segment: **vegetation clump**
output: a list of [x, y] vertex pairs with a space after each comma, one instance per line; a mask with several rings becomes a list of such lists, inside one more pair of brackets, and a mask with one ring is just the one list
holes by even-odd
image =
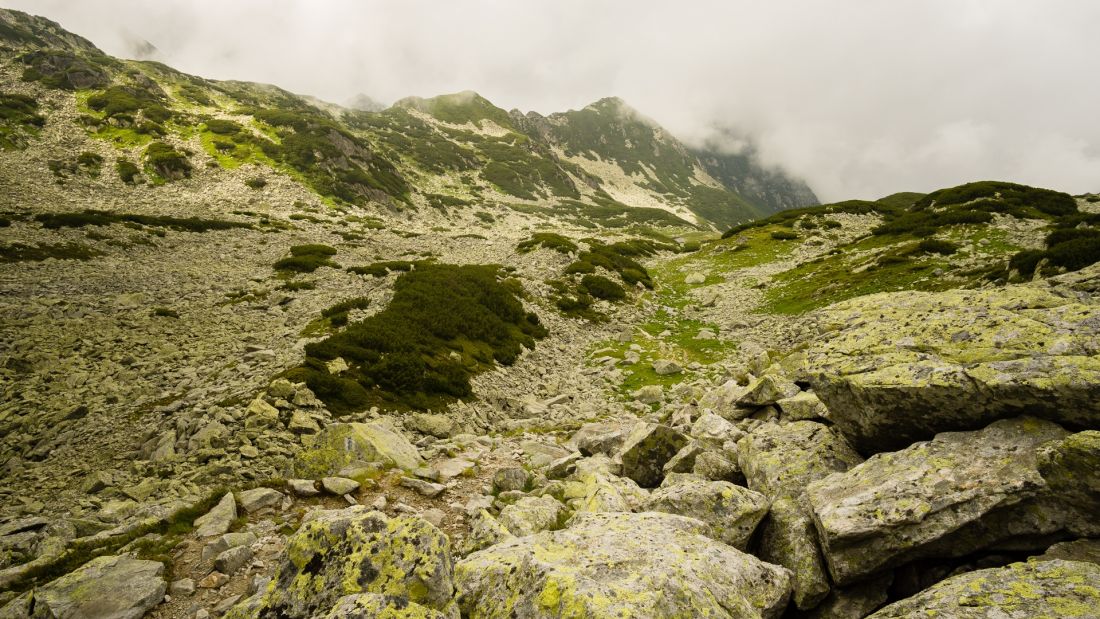
[[332, 261], [331, 257], [337, 254], [336, 249], [326, 245], [319, 244], [296, 245], [290, 248], [290, 256], [278, 260], [272, 267], [277, 271], [288, 273], [310, 273], [321, 267], [339, 268], [339, 265]]
[[267, 183], [266, 179], [262, 177], [253, 177], [245, 181], [245, 185], [254, 190], [258, 190], [262, 189], [266, 187]]
[[8, 263], [30, 261], [41, 261], [52, 258], [62, 260], [87, 260], [103, 254], [98, 251], [79, 243], [45, 244], [34, 246], [18, 243], [6, 245], [0, 245], [0, 263]]
[[93, 55], [83, 58], [70, 53], [51, 50], [38, 50], [22, 54], [18, 59], [25, 67], [21, 78], [28, 82], [38, 82], [47, 87], [56, 89], [73, 90], [102, 87], [110, 83], [110, 77], [105, 68], [118, 62], [101, 55]]
[[937, 239], [922, 239], [917, 246], [917, 251], [922, 253], [948, 255], [956, 253], [959, 248], [957, 244], [949, 241]]
[[384, 277], [391, 272], [407, 272], [413, 269], [415, 262], [399, 260], [397, 261], [382, 261], [373, 263], [369, 265], [347, 267], [347, 271], [362, 275], [370, 275], [376, 277]]
[[145, 149], [144, 156], [147, 167], [153, 171], [160, 178], [166, 180], [178, 180], [190, 177], [192, 168], [187, 156], [164, 142], [153, 142]]
[[[456, 398], [471, 396], [470, 377], [495, 363], [512, 364], [524, 347], [533, 348], [535, 340], [548, 334], [536, 315], [525, 311], [517, 296], [518, 282], [502, 280], [498, 265], [464, 265], [423, 264], [396, 279], [393, 299], [385, 309], [317, 343], [307, 345], [305, 364], [286, 373], [291, 380], [304, 381], [335, 412], [344, 413], [378, 405], [400, 408], [428, 408]], [[351, 368], [337, 375], [328, 373], [326, 362], [341, 356]]]
[[1042, 263], [1055, 269], [1064, 269], [1068, 271], [1078, 270], [1100, 261], [1100, 229], [1089, 227], [1063, 227], [1055, 230], [1046, 237], [1046, 250], [1024, 250], [1014, 255], [1010, 261], [1009, 268], [1017, 271], [1024, 276], [1032, 276]]
[[12, 150], [25, 147], [28, 137], [35, 135], [46, 123], [45, 117], [38, 113], [38, 102], [32, 97], [14, 93], [0, 93], [0, 150]]
[[160, 317], [179, 318], [179, 313], [175, 310], [168, 308], [162, 307], [154, 308], [152, 315], [155, 317]]
[[559, 234], [542, 232], [532, 234], [530, 238], [524, 240], [517, 244], [516, 249], [519, 253], [528, 253], [541, 247], [541, 248], [553, 250], [563, 254], [570, 254], [578, 251], [578, 246], [571, 240]]
[[107, 226], [113, 224], [134, 224], [152, 227], [166, 228], [182, 232], [205, 232], [213, 230], [225, 230], [239, 228], [251, 228], [250, 224], [225, 220], [207, 219], [193, 217], [183, 218], [168, 216], [120, 213], [91, 209], [79, 212], [37, 214], [34, 218], [46, 229], [56, 229], [68, 227], [77, 228], [88, 226]]
[[770, 238], [777, 240], [795, 240], [799, 238], [798, 234], [790, 230], [784, 230], [780, 229], [782, 230], [777, 230], [770, 233]]
[[598, 266], [618, 274], [625, 283], [632, 285], [639, 283], [652, 290], [653, 283], [648, 271], [632, 257], [653, 255], [659, 251], [677, 251], [678, 247], [644, 239], [636, 239], [631, 241], [619, 242], [607, 245], [594, 241], [590, 245], [590, 249], [581, 253], [576, 261], [566, 268], [565, 274], [593, 274]]
[[613, 302], [623, 300], [626, 296], [625, 291], [621, 285], [603, 276], [590, 274], [583, 277], [580, 284], [581, 288], [588, 294], [595, 298], [601, 299]]
[[116, 162], [116, 170], [123, 183], [130, 184], [135, 184], [141, 172], [140, 168], [135, 164], [127, 159], [119, 158]]
[[358, 309], [367, 309], [370, 303], [369, 299], [365, 297], [356, 297], [336, 304], [322, 311], [322, 317], [328, 320], [331, 325], [335, 327], [340, 327], [345, 326], [348, 322], [350, 311]]

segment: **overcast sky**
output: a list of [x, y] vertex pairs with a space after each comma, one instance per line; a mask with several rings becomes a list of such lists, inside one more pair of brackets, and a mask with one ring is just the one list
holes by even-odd
[[0, 0], [0, 6], [41, 14], [86, 37], [112, 55], [133, 56], [134, 41], [147, 40], [159, 49], [158, 59], [187, 72], [213, 78], [261, 81], [340, 103], [361, 92], [387, 104], [404, 96], [475, 90], [502, 107], [549, 112], [581, 107], [601, 97], [617, 95], [688, 142], [701, 142], [725, 129], [753, 136], [763, 160], [805, 178], [822, 199], [873, 198], [903, 190], [925, 191], [977, 179], [1005, 179], [1074, 192], [1100, 191], [1100, 0], [727, 0], [674, 2], [641, 0], [391, 0]]

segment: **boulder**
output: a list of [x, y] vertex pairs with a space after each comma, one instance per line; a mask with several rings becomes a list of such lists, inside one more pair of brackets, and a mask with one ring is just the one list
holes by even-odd
[[354, 506], [346, 509], [320, 512], [312, 520], [308, 520], [288, 539], [286, 548], [278, 560], [271, 586], [235, 607], [226, 615], [226, 619], [242, 619], [263, 616], [276, 616], [288, 619], [311, 619], [319, 610], [332, 609], [347, 594], [372, 593], [390, 596], [399, 604], [415, 603], [427, 608], [448, 613], [453, 606], [452, 562], [447, 537], [435, 527], [420, 518], [406, 516], [391, 518], [362, 506]]
[[415, 413], [404, 418], [404, 424], [407, 429], [427, 435], [442, 439], [451, 438], [461, 431], [459, 424], [450, 417], [441, 414]]
[[499, 469], [494, 475], [492, 483], [493, 492], [497, 493], [511, 491], [521, 491], [526, 490], [531, 478], [530, 474], [523, 467], [513, 466]]
[[311, 497], [319, 494], [315, 481], [306, 479], [291, 479], [287, 481], [287, 486], [294, 495], [301, 497]]
[[695, 457], [693, 467], [691, 472], [706, 479], [714, 481], [727, 481], [740, 485], [744, 485], [745, 481], [737, 463], [736, 451], [732, 454], [722, 450], [705, 450]]
[[794, 600], [799, 609], [813, 608], [831, 590], [825, 567], [821, 559], [816, 532], [801, 499], [802, 493], [809, 483], [837, 472], [842, 472], [860, 463], [862, 459], [842, 436], [823, 424], [810, 421], [800, 421], [784, 425], [766, 424], [738, 442], [738, 461], [748, 486], [773, 500], [772, 510], [761, 526], [760, 558], [788, 567], [793, 573]]
[[330, 611], [323, 615], [319, 615], [319, 619], [449, 619], [447, 615], [437, 610], [407, 601], [399, 597], [374, 593], [360, 593], [341, 597]]
[[822, 333], [805, 352], [805, 375], [830, 412], [830, 418], [863, 454], [896, 449], [945, 431], [979, 429], [994, 420], [1026, 414], [1081, 428], [1100, 428], [1100, 324], [1095, 303], [1039, 284], [987, 289], [877, 294], [839, 303], [822, 311]]
[[194, 521], [196, 537], [211, 537], [225, 534], [237, 517], [237, 511], [236, 500], [231, 492], [223, 496], [219, 503], [207, 513]]
[[238, 501], [241, 507], [245, 512], [250, 514], [265, 508], [279, 506], [284, 498], [283, 494], [273, 489], [264, 487], [260, 487], [243, 491], [238, 494]]
[[834, 587], [828, 596], [810, 611], [798, 614], [802, 619], [863, 619], [885, 604], [891, 592], [890, 588], [894, 581], [893, 574], [888, 572], [883, 574], [847, 587]]
[[801, 391], [799, 387], [792, 382], [783, 377], [772, 374], [767, 374], [750, 383], [746, 392], [737, 400], [737, 404], [742, 406], [757, 407], [767, 406], [775, 404], [780, 400], [792, 397]]
[[1041, 555], [1030, 557], [1028, 561], [1042, 561], [1058, 559], [1073, 561], [1078, 561], [1094, 563], [1100, 565], [1100, 539], [1080, 539], [1073, 541], [1056, 543], [1050, 547]]
[[445, 483], [457, 477], [463, 477], [475, 475], [477, 471], [477, 464], [473, 461], [462, 458], [448, 458], [432, 464], [432, 467], [439, 482]]
[[652, 367], [655, 373], [659, 376], [664, 376], [678, 374], [682, 373], [683, 369], [677, 362], [666, 359], [659, 359], [653, 362]]
[[250, 547], [241, 545], [233, 547], [226, 550], [219, 554], [214, 561], [214, 567], [217, 571], [231, 576], [253, 559], [253, 553]]
[[297, 409], [292, 412], [290, 421], [288, 422], [287, 429], [293, 433], [298, 434], [313, 434], [320, 431], [320, 426], [306, 410]]
[[104, 556], [93, 559], [76, 570], [37, 589], [33, 592], [35, 617], [47, 617], [93, 619], [138, 619], [162, 601], [168, 585], [163, 577], [164, 567], [160, 562], [139, 560], [124, 556]]
[[659, 385], [647, 385], [639, 389], [634, 392], [634, 399], [643, 404], [657, 404], [664, 400], [664, 389]]
[[509, 532], [516, 536], [530, 535], [553, 527], [558, 524], [565, 510], [564, 505], [551, 496], [542, 496], [538, 497], [524, 497], [514, 503], [503, 508], [500, 512], [498, 520]]
[[410, 470], [420, 467], [423, 463], [418, 451], [405, 437], [382, 423], [338, 423], [328, 425], [317, 435], [312, 445], [297, 454], [294, 464], [294, 472], [301, 477], [317, 478], [336, 474], [344, 467], [356, 461], [379, 462], [387, 466]]
[[768, 499], [761, 494], [740, 486], [721, 481], [708, 481], [692, 474], [674, 473], [667, 476], [661, 486], [652, 492], [645, 506], [645, 511], [669, 513], [698, 519], [710, 526], [710, 533], [715, 539], [744, 551], [749, 540], [768, 510]]
[[[980, 431], [943, 433], [898, 452], [878, 454], [844, 474], [830, 476], [808, 486], [807, 496], [831, 574], [838, 584], [850, 583], [873, 573], [917, 559], [963, 556], [1008, 540], [1018, 549], [1049, 545], [1049, 536], [1066, 532], [1084, 536], [1100, 534], [1100, 526], [1093, 514], [1100, 510], [1100, 495], [1094, 494], [1090, 505], [1065, 501], [1076, 493], [1058, 485], [1071, 483], [1061, 476], [1050, 486], [1039, 470], [1044, 457], [1069, 443], [1066, 431], [1054, 423], [1029, 417], [994, 422]], [[1089, 483], [1087, 474], [1080, 483]]]
[[803, 391], [791, 397], [780, 399], [776, 403], [781, 412], [781, 418], [786, 421], [829, 419], [829, 412], [827, 408], [817, 395], [813, 392]]
[[249, 532], [234, 532], [227, 533], [204, 545], [201, 554], [201, 560], [205, 562], [216, 557], [227, 550], [237, 547], [244, 546], [250, 546], [257, 541], [256, 534]]
[[638, 423], [626, 438], [617, 455], [622, 464], [622, 475], [631, 479], [643, 487], [652, 488], [660, 485], [663, 478], [663, 467], [688, 441], [687, 437], [667, 426], [650, 423]]
[[616, 476], [606, 473], [589, 473], [580, 477], [581, 489], [581, 499], [575, 507], [576, 511], [591, 512], [630, 512], [641, 508], [648, 499], [649, 494], [631, 479]]
[[471, 518], [470, 533], [466, 538], [461, 549], [461, 554], [466, 555], [510, 539], [515, 536], [485, 509], [481, 509]]
[[354, 480], [342, 477], [326, 477], [321, 480], [322, 488], [327, 492], [334, 495], [341, 496], [354, 492], [360, 488], [360, 483]]
[[735, 618], [780, 617], [787, 604], [790, 588], [788, 572], [709, 538], [706, 525], [698, 520], [669, 514], [647, 513], [639, 514], [578, 514], [566, 529], [509, 540], [470, 555], [455, 566], [455, 580], [462, 613], [485, 618], [532, 617], [691, 617]]
[[597, 454], [612, 455], [620, 448], [630, 428], [620, 423], [606, 422], [585, 423], [567, 442], [565, 446], [575, 448], [586, 456], [592, 456]]
[[1093, 563], [1053, 560], [1040, 562], [1016, 563], [1003, 567], [973, 571], [948, 578], [915, 595], [887, 606], [871, 615], [871, 619], [898, 619], [914, 617], [962, 617], [969, 618], [1096, 617], [1100, 608], [1100, 566]]
[[732, 423], [716, 414], [708, 412], [699, 416], [692, 425], [689, 431], [690, 436], [711, 446], [721, 446], [727, 441], [737, 441], [746, 434]]

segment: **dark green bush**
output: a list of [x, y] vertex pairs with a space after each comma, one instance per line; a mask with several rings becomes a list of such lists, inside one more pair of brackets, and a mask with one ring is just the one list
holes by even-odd
[[207, 130], [218, 135], [225, 135], [230, 136], [239, 134], [243, 128], [239, 123], [230, 120], [218, 119], [210, 119], [205, 122]]
[[1027, 250], [1017, 253], [1010, 261], [1009, 268], [1017, 270], [1024, 276], [1031, 276], [1040, 262], [1045, 259], [1052, 266], [1072, 271], [1080, 269], [1100, 261], [1100, 230], [1092, 228], [1065, 227], [1054, 230], [1046, 238], [1047, 250]]
[[371, 275], [375, 277], [384, 277], [391, 272], [406, 272], [411, 270], [415, 263], [408, 261], [382, 261], [363, 266], [358, 266], [346, 267], [348, 271], [361, 275]]
[[799, 237], [795, 232], [787, 230], [778, 230], [770, 233], [770, 237], [775, 240], [795, 240], [799, 238]]
[[310, 273], [321, 267], [339, 268], [339, 265], [329, 259], [337, 253], [337, 249], [321, 244], [294, 245], [290, 249], [290, 256], [279, 260], [272, 266], [275, 270], [287, 273]]
[[78, 243], [48, 244], [42, 244], [34, 246], [18, 243], [7, 245], [0, 245], [0, 263], [6, 263], [28, 261], [40, 261], [52, 258], [62, 260], [87, 260], [102, 255], [99, 251]]
[[614, 302], [624, 299], [626, 295], [623, 287], [611, 280], [605, 277], [597, 275], [586, 275], [581, 280], [581, 286], [583, 290], [593, 297]]
[[540, 247], [553, 250], [564, 254], [568, 254], [577, 251], [578, 247], [573, 241], [559, 234], [541, 232], [532, 234], [528, 239], [522, 241], [516, 246], [516, 250], [521, 253], [528, 253]]
[[176, 180], [182, 178], [190, 178], [192, 167], [186, 155], [176, 150], [171, 146], [162, 142], [152, 142], [146, 149], [144, 155], [146, 164], [159, 176], [167, 180]]
[[652, 255], [660, 251], [677, 251], [678, 247], [644, 239], [637, 239], [628, 241], [605, 245], [594, 240], [590, 242], [590, 250], [581, 252], [577, 260], [566, 268], [565, 274], [587, 274], [595, 272], [596, 266], [619, 274], [623, 281], [632, 285], [640, 282], [647, 288], [653, 288], [653, 283], [646, 269], [631, 257]]
[[959, 247], [958, 245], [950, 241], [935, 239], [922, 239], [917, 246], [917, 250], [922, 253], [932, 253], [944, 255], [950, 255], [956, 253]]
[[249, 179], [245, 181], [246, 186], [250, 188], [255, 190], [259, 190], [265, 187], [267, 183], [266, 179], [262, 177], [255, 177]]
[[337, 250], [330, 246], [322, 244], [305, 244], [303, 245], [297, 245], [290, 248], [291, 255], [296, 256], [308, 256], [312, 255], [323, 256], [332, 256], [337, 254]]
[[153, 317], [162, 317], [179, 318], [178, 312], [169, 308], [160, 307], [153, 309]]
[[135, 182], [135, 178], [140, 174], [140, 168], [135, 164], [128, 160], [120, 158], [116, 162], [116, 170], [118, 173], [121, 180], [127, 184], [132, 184]]
[[[532, 348], [535, 339], [547, 335], [536, 316], [525, 311], [509, 285], [499, 279], [499, 266], [425, 264], [400, 276], [395, 283], [393, 298], [387, 308], [325, 339], [306, 346], [307, 363], [287, 373], [292, 380], [304, 380], [333, 411], [343, 413], [377, 405], [405, 408], [424, 408], [471, 395], [470, 376], [497, 363], [510, 364], [524, 347]], [[350, 369], [337, 377], [327, 373], [324, 363], [338, 356], [348, 362]]]
[[104, 226], [116, 224], [145, 226], [167, 228], [183, 232], [206, 232], [212, 230], [225, 230], [237, 228], [250, 228], [250, 224], [223, 220], [205, 219], [192, 217], [184, 218], [165, 216], [130, 214], [89, 209], [81, 212], [39, 214], [34, 217], [46, 229], [57, 229], [65, 227]]

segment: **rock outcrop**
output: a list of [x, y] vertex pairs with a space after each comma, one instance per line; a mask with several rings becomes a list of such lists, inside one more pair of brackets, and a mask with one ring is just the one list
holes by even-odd
[[641, 514], [581, 514], [564, 530], [510, 540], [471, 555], [456, 565], [455, 579], [460, 607], [472, 617], [665, 617], [696, 616], [739, 618], [780, 616], [790, 594], [790, 575], [785, 569], [771, 565], [706, 537], [707, 525], [697, 520], [668, 514], [647, 513]]
[[820, 319], [823, 332], [805, 352], [804, 371], [837, 427], [864, 454], [901, 448], [944, 431], [978, 429], [995, 420], [1025, 414], [1045, 418], [1076, 429], [1100, 427], [1100, 322], [1096, 302], [1042, 286], [1012, 286], [999, 289], [892, 293], [862, 297], [826, 308]]
[[139, 619], [163, 600], [168, 585], [163, 577], [164, 565], [160, 562], [135, 559], [123, 556], [104, 556], [93, 559], [78, 569], [34, 590], [30, 595], [30, 603], [16, 599], [13, 604], [25, 604], [29, 614], [21, 615], [15, 607], [0, 609], [0, 616], [24, 616], [38, 618], [125, 619]]

